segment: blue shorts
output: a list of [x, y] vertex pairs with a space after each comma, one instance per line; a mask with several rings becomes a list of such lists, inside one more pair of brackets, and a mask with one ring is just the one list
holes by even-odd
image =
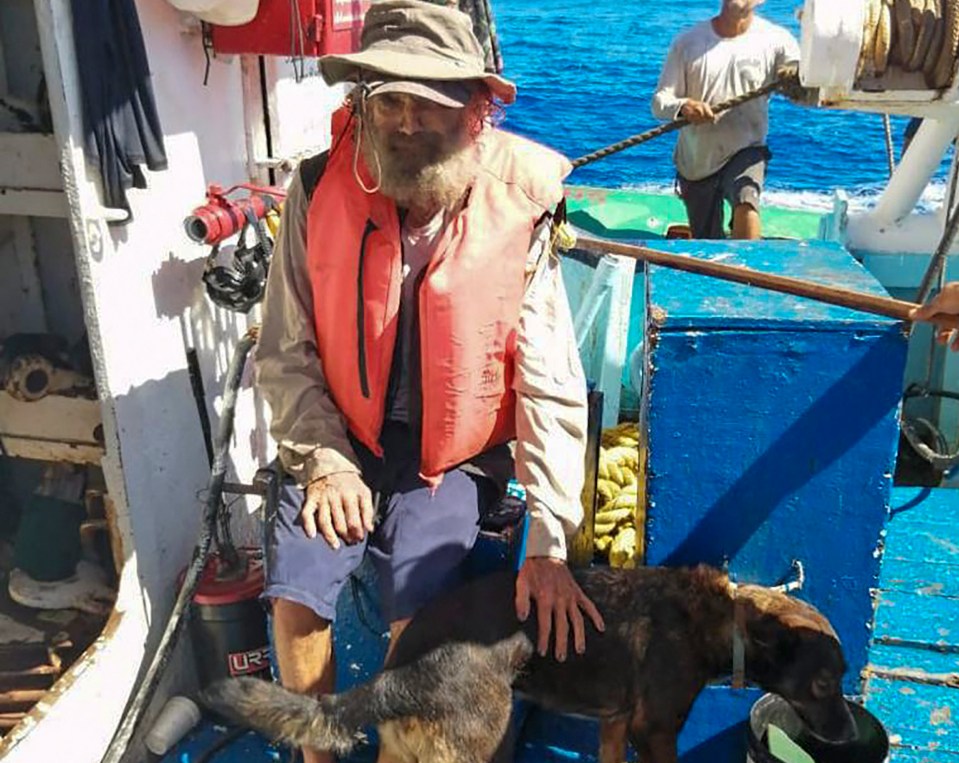
[[495, 497], [496, 490], [491, 482], [458, 469], [449, 471], [433, 495], [419, 476], [419, 451], [405, 425], [387, 424], [381, 441], [385, 452], [382, 460], [354, 441], [365, 483], [380, 497], [376, 527], [362, 542], [333, 550], [321, 536], [308, 539], [299, 520], [304, 492], [287, 479], [283, 484], [278, 504], [266, 519], [266, 584], [263, 597], [284, 599], [304, 605], [329, 622], [335, 619], [337, 599], [342, 589], [369, 551], [378, 577], [382, 615], [386, 623], [410, 617], [428, 601], [461, 582], [461, 565], [478, 537], [481, 513]]

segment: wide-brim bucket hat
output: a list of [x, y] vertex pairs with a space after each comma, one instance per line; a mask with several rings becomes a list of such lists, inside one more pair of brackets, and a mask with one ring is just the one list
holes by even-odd
[[413, 80], [420, 84], [427, 98], [430, 82], [444, 83], [483, 81], [496, 99], [506, 103], [514, 102], [517, 87], [507, 79], [486, 70], [484, 52], [473, 31], [471, 17], [457, 9], [419, 0], [377, 0], [372, 3], [365, 16], [359, 51], [351, 54], [331, 54], [320, 57], [319, 62], [322, 75], [327, 83], [393, 81]]

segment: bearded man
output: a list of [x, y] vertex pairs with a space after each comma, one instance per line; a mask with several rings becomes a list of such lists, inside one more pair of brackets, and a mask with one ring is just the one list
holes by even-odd
[[679, 132], [674, 155], [679, 196], [683, 199], [693, 238], [720, 239], [725, 237], [724, 201], [732, 206], [731, 234], [736, 239], [757, 239], [761, 237], [760, 202], [766, 168], [771, 155], [766, 144], [768, 128], [768, 96], [748, 102], [716, 116], [711, 107], [771, 83], [780, 69], [799, 62], [799, 45], [788, 31], [760, 17], [755, 10], [764, 0], [723, 0], [720, 14], [679, 34], [670, 47], [652, 103], [653, 115], [668, 121], [683, 116], [691, 123]]
[[[278, 510], [267, 519], [267, 598], [272, 606], [276, 653], [283, 684], [299, 693], [331, 692], [335, 681], [331, 627], [340, 590], [368, 551], [378, 573], [382, 608], [394, 640], [418, 608], [459, 581], [461, 563], [475, 542], [483, 512], [498, 500], [513, 473], [526, 490], [529, 521], [525, 557], [517, 576], [515, 605], [521, 620], [535, 607], [541, 651], [565, 660], [569, 641], [578, 652], [585, 648], [585, 616], [600, 630], [603, 619], [576, 584], [565, 563], [566, 541], [583, 519], [579, 498], [584, 476], [586, 388], [559, 266], [550, 249], [551, 212], [561, 200], [569, 162], [550, 150], [496, 128], [493, 117], [516, 96], [513, 83], [484, 70], [482, 50], [465, 13], [418, 0], [385, 0], [373, 3], [365, 19], [360, 52], [319, 59], [325, 81], [356, 83], [345, 105], [332, 116], [332, 149], [303, 163], [291, 183], [269, 278], [256, 361], [258, 386], [273, 411], [271, 428], [287, 478]], [[328, 757], [306, 749], [307, 763]]]

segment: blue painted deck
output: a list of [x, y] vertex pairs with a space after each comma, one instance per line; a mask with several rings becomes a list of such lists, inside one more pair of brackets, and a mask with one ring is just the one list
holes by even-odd
[[881, 719], [892, 735], [894, 763], [959, 763], [959, 491], [948, 489], [897, 488], [893, 491], [892, 510], [886, 529], [885, 547], [877, 598], [876, 620], [864, 690], [866, 707]]
[[[885, 534], [885, 550], [878, 591], [875, 636], [870, 649], [864, 703], [886, 726], [894, 743], [890, 763], [959, 763], [959, 689], [918, 683], [913, 680], [881, 678], [875, 672], [902, 669], [933, 675], [959, 676], [959, 491], [894, 488], [891, 515]], [[576, 719], [563, 718], [533, 710], [528, 711], [517, 749], [517, 763], [593, 763], [598, 737], [595, 724]], [[739, 712], [730, 713], [725, 688], [708, 688], [699, 699], [683, 736], [684, 763], [742, 763], [713, 755], [713, 748], [737, 743], [745, 732], [739, 718], [760, 694], [753, 689], [738, 694]], [[210, 763], [287, 763], [290, 753], [278, 750], [251, 731], [215, 756]], [[206, 722], [163, 759], [163, 763], [195, 763], [225, 731]], [[350, 763], [372, 763], [376, 751], [369, 746], [357, 754]], [[343, 660], [356, 678], [376, 667]]]

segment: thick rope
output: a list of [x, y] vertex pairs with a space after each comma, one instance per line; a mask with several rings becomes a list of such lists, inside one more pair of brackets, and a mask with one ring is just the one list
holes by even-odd
[[883, 120], [885, 136], [885, 141], [888, 165], [890, 178], [893, 174], [896, 166], [890, 116], [887, 114], [883, 114]]
[[[674, 131], [690, 124], [689, 120], [684, 117], [680, 117], [670, 122], [572, 160], [572, 168], [577, 168]], [[713, 106], [712, 110], [714, 114], [719, 114], [748, 102], [797, 85], [799, 77], [790, 73], [781, 76], [773, 81], [762, 87]]]
[[956, 56], [959, 51], [959, 0], [865, 0], [862, 42], [856, 77], [883, 77], [893, 65], [907, 72], [922, 72], [927, 88], [944, 89], [953, 84], [956, 68]]

